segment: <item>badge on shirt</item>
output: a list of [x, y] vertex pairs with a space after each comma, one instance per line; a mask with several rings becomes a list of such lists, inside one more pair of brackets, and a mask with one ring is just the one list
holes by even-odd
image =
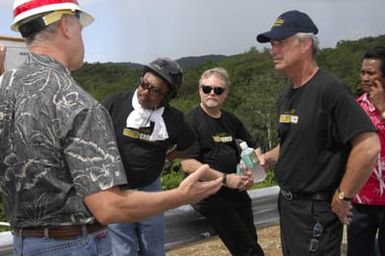
[[280, 123], [288, 123], [297, 124], [299, 120], [299, 117], [297, 115], [287, 114], [281, 114], [279, 120]]
[[123, 133], [124, 136], [130, 137], [136, 139], [144, 140], [147, 141], [151, 141], [151, 135], [145, 134], [138, 131], [133, 130], [128, 128], [124, 128]]
[[232, 142], [233, 140], [232, 136], [225, 133], [221, 133], [216, 135], [215, 135], [211, 138], [215, 141], [213, 142], [220, 143], [225, 143]]

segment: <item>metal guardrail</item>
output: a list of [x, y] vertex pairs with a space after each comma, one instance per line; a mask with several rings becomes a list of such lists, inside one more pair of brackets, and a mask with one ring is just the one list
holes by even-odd
[[[189, 205], [185, 205], [168, 211], [165, 214], [166, 229], [165, 230], [165, 244], [166, 250], [175, 249], [173, 248], [181, 247], [190, 243], [198, 242], [216, 235], [213, 229], [209, 225], [205, 218], [198, 213]], [[257, 227], [262, 227], [277, 224], [279, 220], [277, 208], [277, 199], [279, 190], [278, 186], [247, 191], [252, 199], [252, 205], [254, 218], [254, 222]]]
[[7, 256], [12, 255], [12, 235], [10, 231], [5, 231], [7, 232], [0, 232], [0, 255], [3, 256]]
[[[165, 214], [166, 227], [165, 232], [166, 245], [165, 243], [166, 250], [168, 250], [187, 245], [190, 243], [198, 242], [213, 236], [215, 236], [215, 232], [208, 224], [206, 220], [189, 205], [185, 205], [168, 211]], [[277, 198], [279, 189], [276, 185], [274, 187], [252, 190], [248, 192], [252, 200], [252, 205], [254, 217], [254, 222], [257, 227], [269, 226], [278, 223]], [[5, 232], [0, 232], [0, 256], [7, 256], [12, 255], [12, 236], [11, 232], [7, 231]], [[0, 222], [0, 225], [9, 226], [9, 224], [7, 223]]]

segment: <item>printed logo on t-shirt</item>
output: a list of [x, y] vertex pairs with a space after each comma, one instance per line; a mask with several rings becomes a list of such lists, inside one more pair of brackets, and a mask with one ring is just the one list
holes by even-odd
[[124, 128], [123, 133], [124, 136], [131, 137], [131, 138], [143, 140], [147, 141], [151, 141], [151, 135], [142, 133], [138, 131], [128, 128]]
[[228, 133], [220, 133], [216, 135], [215, 135], [212, 137], [214, 141], [214, 142], [219, 143], [223, 143], [232, 142], [233, 140], [232, 136], [227, 134]]
[[283, 113], [285, 114], [281, 114], [279, 120], [280, 123], [288, 123], [297, 124], [299, 120], [299, 117], [298, 116], [291, 113]]

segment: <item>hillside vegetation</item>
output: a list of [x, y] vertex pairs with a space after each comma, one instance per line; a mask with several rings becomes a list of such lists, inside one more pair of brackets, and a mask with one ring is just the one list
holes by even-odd
[[[222, 66], [228, 70], [232, 82], [230, 96], [225, 105], [225, 109], [235, 113], [244, 123], [249, 130], [260, 142], [263, 149], [267, 150], [277, 144], [276, 123], [276, 102], [286, 82], [284, 77], [274, 72], [272, 62], [267, 49], [260, 51], [253, 47], [247, 52], [231, 56], [214, 55], [210, 56], [182, 58], [180, 62], [184, 69], [184, 82], [178, 98], [170, 103], [185, 112], [193, 108], [199, 101], [197, 90], [199, 77], [204, 70], [217, 66]], [[101, 100], [108, 94], [125, 90], [135, 90], [142, 70], [141, 65], [129, 63], [85, 63], [82, 69], [73, 74], [75, 78], [83, 88], [93, 95], [96, 99]], [[319, 66], [339, 76], [355, 94], [359, 78], [361, 61], [364, 51], [377, 45], [385, 45], [385, 34], [377, 37], [369, 37], [354, 41], [340, 41], [335, 48], [329, 48], [323, 49], [317, 59]], [[183, 176], [179, 170], [179, 164], [177, 160], [166, 166], [162, 179], [162, 188], [168, 189], [176, 186]], [[274, 177], [270, 171], [266, 181], [258, 186], [270, 185], [274, 183]], [[5, 219], [3, 212], [0, 207], [0, 221]]]
[[[199, 103], [198, 90], [198, 82], [200, 75], [204, 70], [217, 66], [222, 66], [228, 70], [232, 83], [229, 97], [226, 102], [225, 109], [235, 113], [244, 123], [253, 136], [258, 139], [263, 150], [267, 150], [277, 145], [276, 119], [276, 103], [279, 96], [286, 83], [285, 77], [274, 72], [272, 61], [268, 47], [260, 51], [253, 47], [244, 53], [231, 56], [213, 55], [198, 57], [187, 57], [177, 60], [182, 66], [184, 70], [184, 82], [177, 99], [170, 103], [186, 113]], [[103, 99], [106, 95], [118, 91], [135, 89], [138, 83], [138, 79], [142, 71], [139, 65], [119, 63], [93, 64], [86, 63], [83, 69], [73, 74], [79, 83], [99, 100]], [[318, 64], [323, 68], [339, 76], [355, 94], [358, 83], [362, 57], [365, 50], [381, 45], [385, 45], [385, 34], [377, 37], [369, 37], [354, 41], [339, 41], [335, 48], [328, 48], [322, 49], [317, 59]], [[174, 161], [165, 167], [162, 177], [162, 189], [168, 189], [176, 186], [183, 177], [178, 160]], [[274, 174], [269, 173], [268, 180], [257, 186], [266, 186], [275, 184]]]
[[[286, 82], [284, 77], [274, 72], [272, 61], [267, 49], [260, 51], [253, 48], [244, 53], [227, 57], [218, 55], [182, 58], [180, 62], [184, 69], [184, 82], [177, 99], [170, 103], [185, 112], [193, 108], [199, 102], [198, 91], [198, 81], [201, 73], [206, 69], [221, 65], [228, 70], [232, 82], [230, 96], [225, 105], [225, 109], [235, 113], [245, 124], [254, 137], [258, 138], [263, 148], [268, 149], [277, 143], [276, 130], [276, 102]], [[132, 90], [137, 86], [139, 77], [141, 73], [141, 68], [133, 68], [129, 65], [109, 63], [98, 63], [92, 64], [86, 63], [82, 69], [74, 73], [75, 78], [83, 88], [100, 100], [110, 93], [125, 90]], [[317, 59], [318, 64], [323, 68], [328, 70], [340, 77], [347, 84], [354, 94], [358, 83], [362, 56], [365, 50], [380, 45], [385, 45], [385, 34], [377, 37], [369, 37], [354, 41], [339, 41], [335, 48], [323, 48]]]

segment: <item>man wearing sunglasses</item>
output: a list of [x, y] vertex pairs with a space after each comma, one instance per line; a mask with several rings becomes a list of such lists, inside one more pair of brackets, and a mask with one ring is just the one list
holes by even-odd
[[[171, 160], [182, 154], [183, 150], [190, 146], [194, 140], [194, 133], [187, 124], [181, 111], [169, 106], [169, 100], [175, 98], [182, 83], [182, 70], [176, 61], [168, 58], [159, 58], [145, 66], [137, 88], [134, 92], [122, 92], [108, 97], [103, 103], [111, 115], [117, 138], [119, 149], [125, 169], [128, 182], [127, 188], [143, 191], [160, 191], [160, 175], [166, 159]], [[136, 256], [138, 250], [140, 255], [157, 256], [165, 255], [164, 242], [164, 227], [163, 214], [135, 223], [125, 223], [109, 225], [112, 236], [114, 255]], [[168, 153], [170, 148], [174, 149]]]
[[264, 253], [257, 241], [256, 229], [254, 223], [250, 197], [246, 191], [253, 183], [249, 172], [247, 176], [237, 176], [236, 167], [240, 160], [240, 152], [237, 146], [237, 140], [242, 140], [252, 147], [258, 147], [257, 142], [253, 139], [240, 120], [232, 114], [222, 109], [224, 103], [229, 94], [230, 81], [227, 71], [222, 68], [214, 68], [205, 71], [199, 81], [200, 105], [187, 114], [187, 119], [196, 134], [197, 140], [187, 153], [193, 158], [182, 160], [182, 166], [185, 172], [192, 173], [204, 163], [209, 164], [210, 169], [204, 177], [208, 180], [219, 177], [223, 177], [223, 186], [220, 191], [205, 200], [193, 205], [194, 209], [206, 217], [209, 223], [213, 227], [232, 255], [262, 256]]

